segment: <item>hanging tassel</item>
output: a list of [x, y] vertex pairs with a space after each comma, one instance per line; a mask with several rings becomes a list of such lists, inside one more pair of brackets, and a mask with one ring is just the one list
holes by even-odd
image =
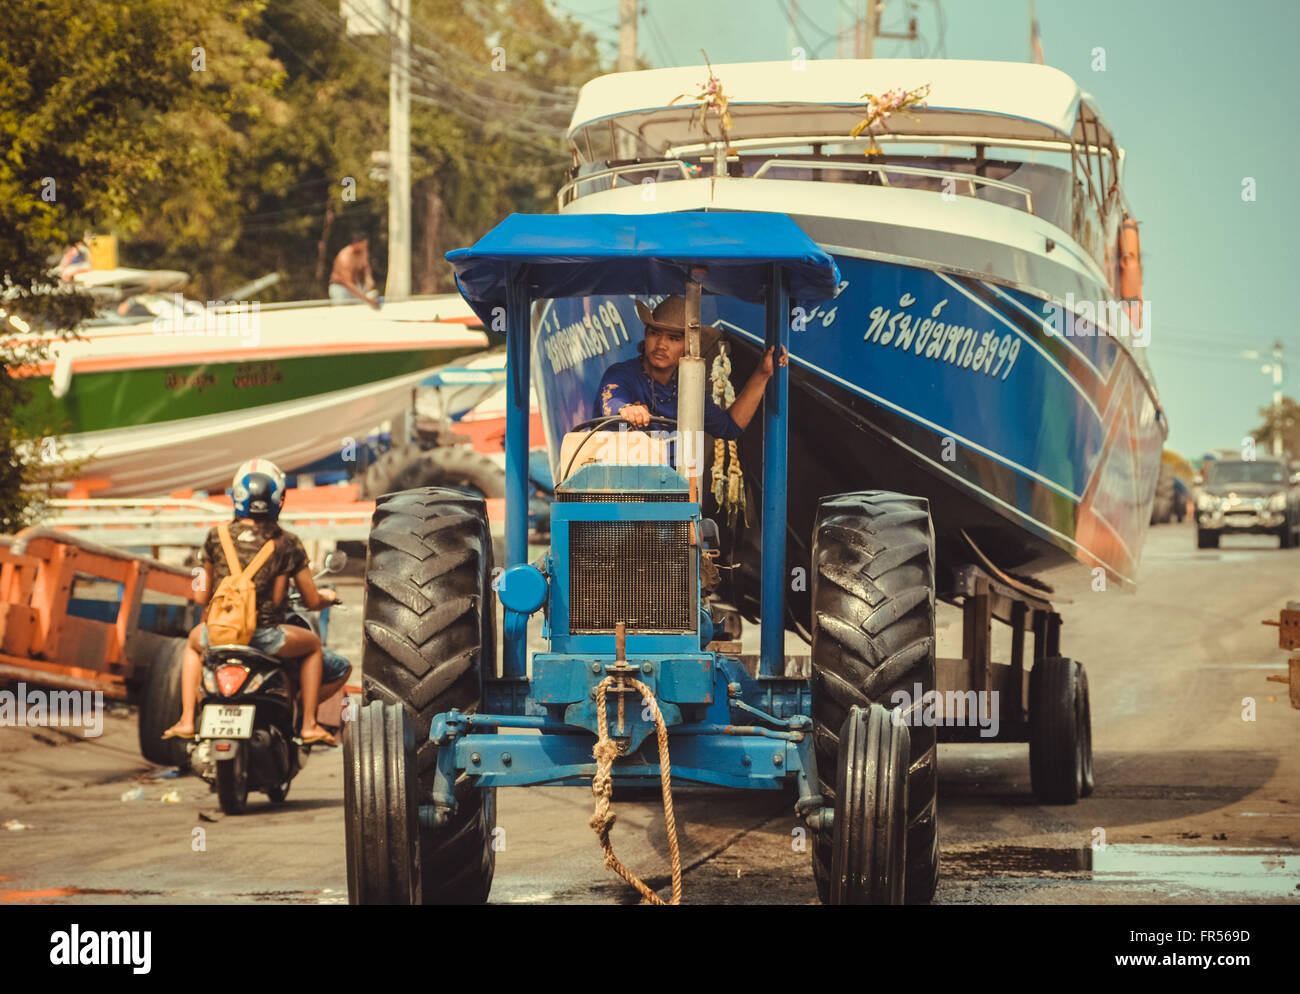
[[[728, 527], [733, 527], [738, 514], [748, 523], [743, 478], [736, 441], [715, 440], [714, 459], [711, 474], [711, 490], [720, 510], [727, 515]], [[719, 354], [713, 362], [711, 369], [712, 398], [714, 403], [725, 410], [735, 402], [734, 388], [730, 381], [731, 368], [726, 343], [719, 347]]]

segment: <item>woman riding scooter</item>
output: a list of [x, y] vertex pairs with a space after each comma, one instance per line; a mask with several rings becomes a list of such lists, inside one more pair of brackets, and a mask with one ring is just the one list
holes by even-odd
[[[285, 476], [270, 460], [254, 459], [242, 464], [231, 483], [235, 518], [228, 531], [242, 569], [248, 566], [266, 543], [273, 543], [271, 552], [251, 579], [256, 592], [257, 625], [249, 644], [254, 649], [287, 660], [302, 658], [299, 678], [303, 711], [301, 742], [334, 746], [339, 743], [315, 721], [318, 702], [333, 695], [344, 683], [351, 668], [338, 653], [324, 654], [320, 638], [308, 629], [284, 624], [288, 580], [293, 579], [308, 609], [317, 609], [338, 602], [334, 590], [317, 590], [301, 540], [276, 524], [286, 494]], [[209, 645], [206, 620], [191, 631], [184, 658], [181, 678], [182, 716], [162, 737], [194, 738], [194, 721], [202, 671], [202, 653]], [[204, 574], [197, 600], [206, 607], [211, 593], [230, 572], [218, 527], [208, 533], [202, 552]]]

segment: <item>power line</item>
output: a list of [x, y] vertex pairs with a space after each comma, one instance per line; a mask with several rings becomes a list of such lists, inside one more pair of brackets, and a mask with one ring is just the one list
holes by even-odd
[[[538, 126], [525, 116], [509, 122], [498, 121], [495, 110], [483, 103], [487, 101], [518, 113], [537, 112], [541, 108], [520, 108], [517, 104], [473, 94], [459, 81], [450, 81], [434, 74], [421, 71], [412, 59], [411, 68], [403, 73], [404, 77], [419, 87], [419, 92], [413, 92], [412, 98], [422, 103], [431, 104], [458, 116], [482, 131], [486, 130], [483, 119], [487, 117], [513, 132], [512, 139], [554, 155], [555, 147], [528, 140], [528, 135], [555, 140], [562, 136], [565, 130], [559, 126]], [[303, 1], [335, 29], [343, 28], [342, 37], [345, 44], [388, 70], [392, 67], [392, 54], [361, 43], [347, 34], [345, 23], [332, 11], [314, 0]], [[468, 108], [454, 105], [433, 95], [430, 91], [445, 91], [449, 89], [457, 92], [462, 100], [468, 102], [478, 101], [478, 107]], [[422, 46], [411, 46], [423, 51]]]
[[644, 18], [655, 45], [660, 53], [661, 61], [664, 66], [671, 66], [673, 62], [670, 48], [661, 33], [657, 23], [657, 19], [647, 12]]

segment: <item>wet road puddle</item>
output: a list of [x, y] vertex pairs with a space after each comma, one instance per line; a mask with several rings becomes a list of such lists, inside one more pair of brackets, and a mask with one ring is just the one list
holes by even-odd
[[[140, 897], [157, 896], [170, 892], [150, 890], [99, 889], [75, 887], [56, 887], [25, 890], [12, 889], [0, 890], [0, 903], [8, 903], [28, 901], [47, 902], [82, 896]], [[8, 879], [0, 876], [0, 880]]]
[[1172, 898], [1182, 894], [1210, 892], [1250, 899], [1290, 897], [1300, 900], [1300, 851], [1262, 848], [1182, 847], [1147, 844], [1112, 844], [1099, 849], [1059, 849], [1018, 846], [999, 846], [943, 852], [941, 864], [941, 879], [970, 881], [994, 878], [1033, 878], [1043, 880], [1087, 881], [1107, 887], [1156, 887]]
[[[246, 903], [251, 900], [256, 902], [326, 904], [346, 903], [347, 892], [330, 888], [319, 889], [241, 892], [227, 894], [201, 892], [197, 893], [173, 890], [109, 889], [70, 886], [27, 889], [0, 889], [0, 904], [25, 902], [42, 903], [77, 903], [78, 898], [98, 898], [109, 897], [123, 899], [111, 903], [131, 903], [133, 899], [165, 897], [172, 898], [168, 903], [187, 903], [195, 900]], [[0, 881], [10, 879], [0, 876]]]

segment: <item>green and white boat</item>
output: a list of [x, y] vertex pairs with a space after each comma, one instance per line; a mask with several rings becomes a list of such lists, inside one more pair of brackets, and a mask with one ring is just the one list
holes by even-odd
[[432, 370], [488, 346], [488, 338], [459, 294], [418, 298], [373, 309], [364, 304], [331, 306], [324, 302], [206, 306], [198, 302], [155, 295], [134, 298], [133, 309], [153, 318], [105, 316], [85, 326], [76, 340], [53, 342], [49, 360], [17, 373], [41, 379], [19, 421], [30, 436], [60, 435], [59, 458], [81, 462], [81, 492], [98, 496], [153, 496], [185, 489], [222, 489], [241, 462], [255, 454], [287, 467], [300, 466], [348, 449], [386, 421], [396, 421], [409, 409], [413, 389]]

